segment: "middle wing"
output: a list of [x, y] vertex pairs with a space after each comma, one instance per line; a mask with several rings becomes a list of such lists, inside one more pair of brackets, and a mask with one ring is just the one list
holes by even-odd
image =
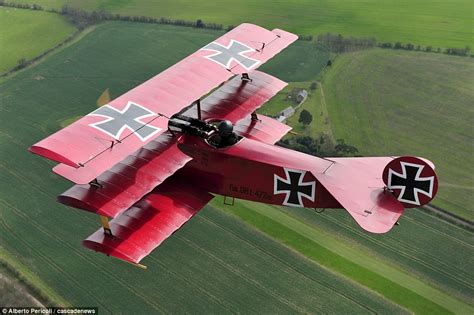
[[[97, 178], [96, 185], [75, 185], [58, 197], [58, 201], [66, 205], [92, 212], [105, 216], [113, 218], [126, 210], [170, 176], [192, 159], [183, 153], [177, 148], [176, 139], [167, 132], [138, 150], [133, 154], [111, 168]], [[67, 169], [73, 171], [72, 167]]]

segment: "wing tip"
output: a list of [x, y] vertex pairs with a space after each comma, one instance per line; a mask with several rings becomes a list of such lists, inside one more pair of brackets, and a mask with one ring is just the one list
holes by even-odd
[[105, 241], [105, 237], [109, 237], [104, 235], [101, 230], [100, 230], [95, 233], [86, 239], [81, 242], [82, 246], [86, 248], [118, 259], [134, 265], [140, 265], [147, 268], [139, 263], [143, 257], [139, 257], [135, 258], [125, 254], [117, 249], [107, 245], [99, 240], [91, 238], [96, 238], [99, 236], [98, 233], [103, 235], [102, 237]]
[[291, 43], [297, 40], [299, 37], [298, 35], [278, 28], [276, 28], [271, 31], [281, 38], [283, 38]]
[[35, 144], [28, 148], [28, 151], [32, 153], [48, 159], [53, 161], [67, 165], [76, 168], [80, 167], [79, 166], [79, 164], [64, 156], [44, 146], [37, 144]]

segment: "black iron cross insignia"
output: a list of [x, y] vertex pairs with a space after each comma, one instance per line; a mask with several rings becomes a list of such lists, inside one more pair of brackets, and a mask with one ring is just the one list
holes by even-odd
[[388, 171], [388, 180], [387, 187], [390, 189], [400, 189], [400, 193], [397, 199], [402, 202], [408, 203], [416, 205], [420, 205], [419, 196], [420, 193], [425, 195], [431, 198], [433, 193], [434, 176], [428, 177], [420, 177], [422, 171], [425, 166], [411, 163], [401, 162], [400, 164], [402, 168], [402, 175], [390, 169]]
[[96, 123], [91, 124], [89, 125], [105, 133], [118, 140], [120, 139], [122, 134], [125, 129], [128, 129], [133, 132], [143, 141], [145, 141], [154, 135], [162, 129], [142, 122], [141, 119], [153, 116], [157, 116], [157, 114], [144, 107], [129, 101], [127, 105], [123, 110], [119, 110], [108, 105], [103, 106], [88, 115], [105, 117], [106, 119]]
[[286, 194], [285, 199], [283, 202], [283, 205], [299, 207], [304, 207], [302, 197], [306, 198], [314, 202], [315, 194], [315, 181], [309, 182], [303, 182], [306, 171], [295, 170], [284, 168], [286, 179], [282, 178], [274, 173], [274, 194]]
[[228, 46], [225, 46], [215, 42], [211, 43], [200, 49], [203, 50], [210, 50], [215, 52], [215, 53], [204, 57], [228, 69], [230, 69], [231, 62], [234, 60], [236, 62], [246, 69], [249, 70], [255, 67], [261, 61], [245, 56], [244, 53], [251, 52], [255, 52], [255, 49], [235, 40], [231, 40]]

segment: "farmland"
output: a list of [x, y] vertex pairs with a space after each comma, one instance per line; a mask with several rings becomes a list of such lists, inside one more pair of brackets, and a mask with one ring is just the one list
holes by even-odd
[[219, 33], [202, 30], [192, 32], [182, 28], [122, 23], [110, 23], [101, 26], [78, 42], [0, 84], [2, 106], [1, 123], [0, 221], [1, 247], [10, 253], [1, 252], [1, 258], [32, 269], [31, 281], [49, 293], [53, 300], [62, 305], [98, 305], [102, 313], [133, 312], [139, 313], [164, 312], [198, 312], [227, 313], [234, 311], [262, 313], [316, 312], [323, 311], [345, 313], [406, 313], [404, 309], [363, 287], [297, 254], [233, 217], [211, 207], [207, 208], [144, 261], [150, 270], [144, 271], [84, 249], [80, 245], [80, 240], [99, 228], [97, 217], [54, 203], [55, 196], [71, 185], [49, 172], [53, 164], [27, 153], [28, 146], [59, 128], [63, 120], [92, 110], [99, 95], [107, 88], [116, 96], [170, 65], [217, 36]]
[[[114, 22], [102, 25], [78, 42], [35, 66], [1, 83], [0, 143], [2, 147], [0, 170], [0, 246], [10, 253], [8, 257], [30, 267], [34, 275], [32, 279], [62, 305], [99, 305], [101, 312], [197, 312], [228, 313], [237, 310], [243, 313], [293, 313], [297, 312], [354, 313], [472, 313], [473, 280], [468, 269], [472, 262], [472, 234], [414, 210], [402, 219], [400, 227], [386, 236], [375, 237], [362, 232], [343, 210], [318, 215], [303, 209], [284, 209], [239, 202], [235, 208], [222, 208], [218, 199], [144, 261], [149, 268], [146, 272], [81, 248], [78, 242], [98, 228], [98, 219], [92, 216], [54, 203], [55, 196], [70, 186], [48, 171], [53, 165], [26, 152], [29, 145], [60, 128], [65, 121], [93, 110], [98, 97], [107, 87], [115, 97], [164, 69], [218, 36], [221, 32], [153, 25]], [[450, 173], [449, 164], [443, 162], [436, 146], [420, 153], [406, 136], [398, 144], [382, 124], [360, 128], [359, 116], [371, 122], [382, 110], [401, 117], [394, 121], [385, 118], [387, 125], [407, 133], [414, 131], [401, 129], [403, 117], [411, 120], [413, 111], [422, 111], [425, 104], [414, 96], [407, 85], [397, 90], [397, 85], [407, 81], [418, 85], [424, 96], [439, 109], [444, 103], [457, 113], [455, 119], [462, 121], [469, 109], [467, 98], [472, 98], [464, 72], [472, 72], [471, 60], [441, 55], [374, 50], [339, 56], [325, 75], [323, 82], [304, 104], [314, 115], [322, 111], [331, 118], [331, 124], [310, 126], [310, 134], [330, 130], [357, 146], [363, 154], [394, 154], [405, 150], [432, 158], [443, 175]], [[261, 69], [292, 82], [291, 86], [307, 86], [317, 78], [327, 59], [329, 53], [310, 42], [300, 41]], [[467, 125], [461, 122], [461, 128], [445, 130], [446, 134], [437, 134], [434, 126], [429, 132], [417, 134], [430, 145], [434, 139], [446, 144], [453, 139], [472, 141]], [[398, 106], [407, 100], [409, 107], [394, 113], [381, 96], [374, 96], [375, 84], [392, 74], [395, 82], [382, 81], [390, 87], [391, 106]], [[397, 143], [384, 145], [382, 151], [373, 151], [370, 127]], [[469, 218], [468, 199], [461, 200], [455, 210]], [[351, 89], [352, 83], [372, 92], [369, 96], [361, 96]], [[429, 117], [429, 122], [439, 122], [446, 114], [440, 110]], [[444, 204], [454, 191], [446, 191], [440, 204], [451, 210], [451, 204]], [[273, 102], [262, 109], [272, 111], [277, 104]], [[441, 88], [426, 88], [434, 82], [440, 83]], [[322, 104], [322, 86], [328, 103]], [[458, 145], [462, 159], [467, 150]], [[6, 259], [6, 251], [0, 251], [0, 258]], [[437, 65], [439, 74], [429, 72]], [[455, 185], [473, 185], [467, 181]], [[442, 97], [452, 93], [454, 99]]]
[[123, 0], [119, 1], [101, 0], [14, 0], [20, 3], [38, 3], [46, 7], [60, 7], [67, 4], [89, 10], [104, 10], [125, 15], [149, 16], [191, 20], [201, 19], [207, 22], [220, 23], [226, 25], [237, 25], [243, 22], [252, 22], [270, 28], [281, 28], [301, 34], [316, 35], [327, 32], [340, 33], [346, 36], [374, 36], [380, 41], [400, 42], [405, 43], [410, 42], [416, 45], [439, 47], [457, 47], [462, 48], [467, 45], [474, 47], [472, 32], [472, 1], [466, 0], [439, 1], [425, 0], [382, 0], [318, 1], [309, 0], [287, 1], [259, 1], [247, 0], [235, 1], [229, 0], [217, 1], [195, 1], [191, 0], [161, 1], [158, 6], [155, 1], [135, 0]]
[[[472, 246], [472, 233], [459, 229], [420, 212], [408, 212], [401, 221], [402, 227], [382, 236], [374, 236], [362, 231], [344, 210], [329, 210], [319, 215], [309, 209], [282, 208], [242, 201], [238, 201], [234, 207], [224, 207], [225, 211], [233, 214], [311, 259], [356, 281], [361, 283], [417, 313], [446, 312], [446, 308], [454, 313], [472, 313], [472, 306], [468, 306], [474, 295], [474, 290], [469, 272], [474, 250]], [[436, 241], [437, 246], [430, 247], [428, 239]], [[443, 306], [445, 310], [440, 310], [436, 304]]]
[[17, 65], [18, 60], [23, 59], [30, 59], [38, 55], [44, 51], [56, 45], [74, 32], [75, 28], [70, 24], [61, 16], [56, 14], [45, 12], [38, 12], [4, 7], [0, 7], [0, 73], [7, 71]]
[[450, 57], [445, 55], [375, 49], [373, 50], [341, 55], [325, 76], [323, 84], [328, 109], [335, 135], [356, 146], [363, 155], [401, 155], [408, 154], [426, 157], [435, 163], [440, 180], [440, 190], [433, 203], [472, 220], [474, 216], [472, 211], [474, 179], [474, 157], [472, 153], [472, 123], [474, 119], [472, 104], [474, 97], [473, 83], [474, 63], [471, 58]]

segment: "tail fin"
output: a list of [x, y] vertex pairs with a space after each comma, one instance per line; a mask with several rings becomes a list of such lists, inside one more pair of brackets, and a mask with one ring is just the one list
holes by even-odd
[[410, 156], [403, 156], [395, 159], [386, 165], [383, 171], [383, 180], [387, 187], [402, 204], [405, 208], [418, 207], [428, 203], [435, 197], [438, 187], [438, 182], [437, 177], [434, 171], [434, 166], [430, 161]]

